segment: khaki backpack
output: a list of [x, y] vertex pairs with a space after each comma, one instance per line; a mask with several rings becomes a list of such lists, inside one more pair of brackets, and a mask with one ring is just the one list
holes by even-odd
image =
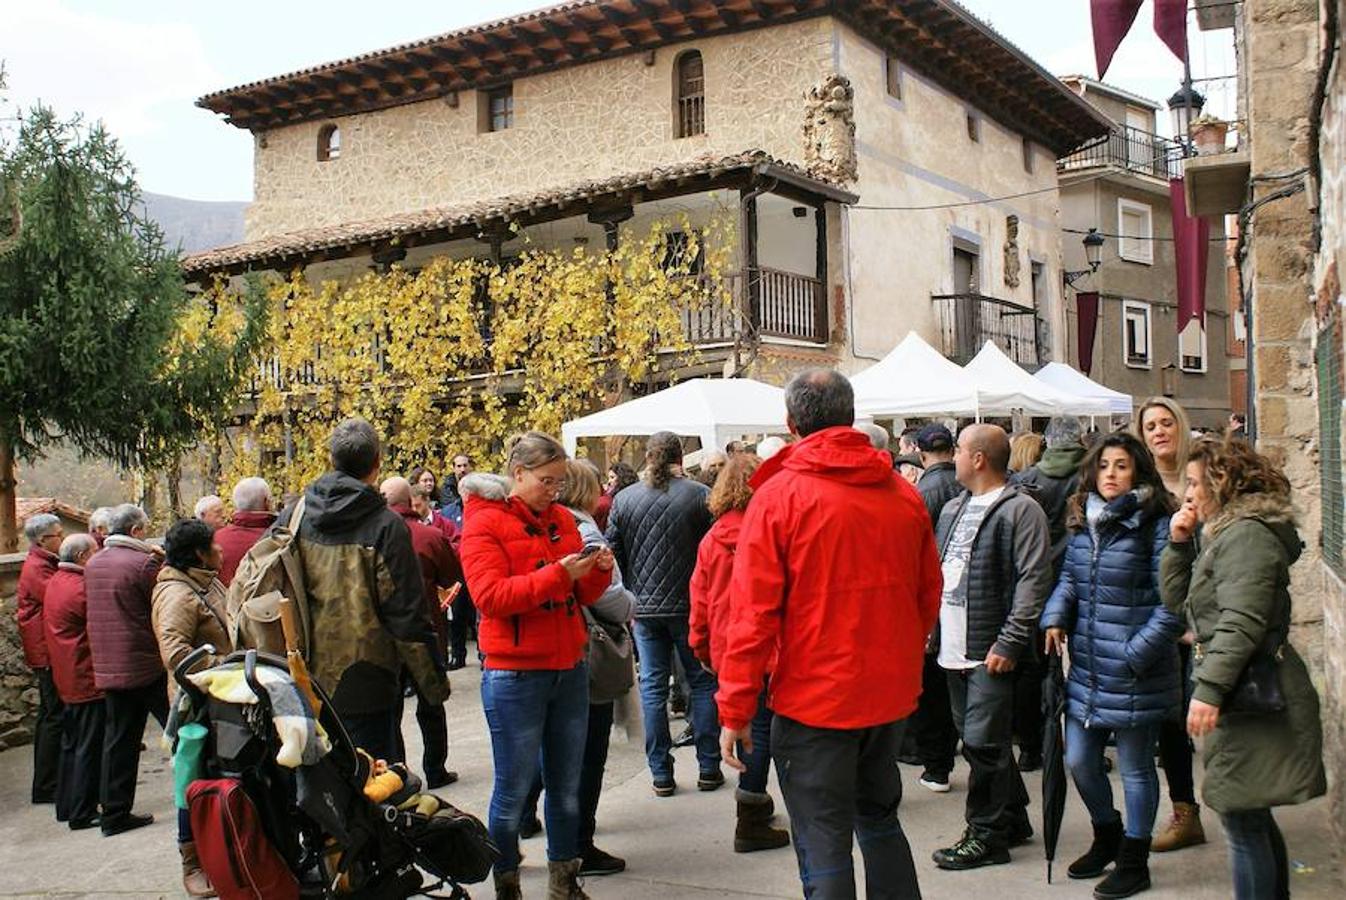
[[283, 597], [295, 601], [302, 628], [300, 651], [307, 657], [311, 633], [311, 626], [298, 539], [299, 528], [304, 514], [305, 500], [301, 496], [287, 526], [275, 526], [252, 547], [241, 561], [228, 590], [226, 610], [230, 637], [236, 650], [253, 649], [284, 656], [287, 650], [281, 619], [280, 602]]

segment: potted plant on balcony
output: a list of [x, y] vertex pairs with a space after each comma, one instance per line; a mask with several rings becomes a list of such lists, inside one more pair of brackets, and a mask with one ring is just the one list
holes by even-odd
[[1226, 149], [1226, 139], [1230, 125], [1227, 121], [1208, 115], [1201, 115], [1192, 121], [1190, 128], [1191, 139], [1199, 156], [1223, 153]]

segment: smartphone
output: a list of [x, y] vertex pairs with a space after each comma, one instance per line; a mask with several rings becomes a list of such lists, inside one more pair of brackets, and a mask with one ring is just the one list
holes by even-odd
[[586, 558], [604, 549], [602, 545], [596, 544], [588, 544], [583, 547], [579, 554], [579, 558]]

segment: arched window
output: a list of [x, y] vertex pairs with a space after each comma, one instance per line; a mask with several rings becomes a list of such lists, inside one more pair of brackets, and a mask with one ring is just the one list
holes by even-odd
[[674, 68], [675, 86], [675, 109], [677, 137], [682, 138], [705, 133], [705, 79], [703, 58], [699, 51], [693, 50], [684, 53], [677, 58]]
[[333, 124], [328, 124], [321, 127], [318, 133], [317, 152], [317, 161], [327, 161], [339, 159], [341, 153], [340, 134], [339, 128]]

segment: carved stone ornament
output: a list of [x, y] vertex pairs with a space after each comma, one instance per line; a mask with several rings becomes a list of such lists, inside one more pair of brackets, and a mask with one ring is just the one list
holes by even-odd
[[838, 74], [832, 74], [809, 90], [805, 108], [804, 132], [806, 168], [812, 175], [838, 183], [854, 181], [859, 176], [855, 144], [854, 91], [848, 79]]
[[1021, 266], [1018, 239], [1019, 220], [1017, 216], [1011, 215], [1006, 218], [1007, 237], [1004, 247], [1004, 283], [1011, 288], [1019, 286]]

